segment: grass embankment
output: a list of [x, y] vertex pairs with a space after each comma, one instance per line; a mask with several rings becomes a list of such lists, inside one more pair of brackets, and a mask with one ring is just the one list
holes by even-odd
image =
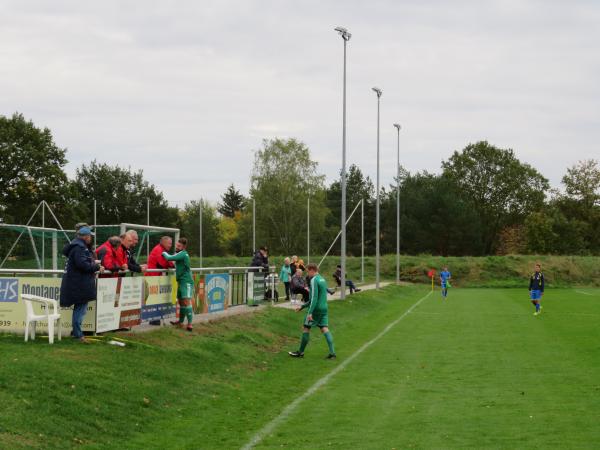
[[[401, 255], [401, 280], [424, 284], [430, 281], [427, 277], [428, 271], [433, 268], [439, 272], [444, 265], [448, 265], [454, 279], [454, 285], [461, 287], [522, 287], [527, 284], [529, 275], [533, 272], [534, 263], [540, 261], [548, 283], [554, 287], [589, 286], [600, 286], [600, 257], [588, 256], [548, 256], [520, 255], [477, 257], [445, 257], [426, 255], [413, 256]], [[210, 257], [203, 260], [204, 266], [246, 266], [249, 262], [249, 258], [221, 257]], [[396, 272], [396, 261], [394, 255], [384, 255], [381, 260], [381, 279], [386, 280], [395, 280]], [[347, 276], [356, 282], [360, 281], [361, 269], [361, 259], [357, 257], [347, 257]], [[330, 283], [332, 279], [331, 275], [339, 261], [339, 257], [327, 257], [322, 264], [321, 271]], [[375, 257], [365, 257], [365, 282], [374, 282]], [[283, 261], [283, 257], [270, 257], [270, 262], [279, 268]], [[322, 258], [315, 256], [310, 260], [317, 263]], [[199, 265], [198, 259], [193, 258], [193, 265]]]
[[[523, 287], [533, 269], [534, 262], [542, 262], [543, 271], [549, 284], [555, 287], [590, 286], [600, 286], [600, 256], [549, 256], [519, 255], [476, 257], [445, 257], [426, 255], [413, 256], [401, 255], [401, 280], [418, 283], [428, 283], [427, 272], [433, 268], [439, 271], [443, 265], [447, 264], [453, 276], [455, 285], [462, 287]], [[206, 267], [247, 267], [252, 259], [247, 257], [205, 257], [202, 264]], [[395, 255], [383, 255], [381, 261], [381, 280], [395, 280], [396, 272]], [[361, 277], [361, 259], [357, 257], [347, 257], [347, 277], [358, 283]], [[333, 284], [332, 274], [340, 257], [332, 256], [325, 259], [320, 270], [330, 284]], [[375, 258], [370, 256], [365, 258], [365, 283], [373, 283], [375, 275]], [[13, 268], [35, 268], [35, 261], [9, 261], [6, 265]], [[270, 263], [280, 268], [284, 258], [283, 256], [271, 256]], [[199, 267], [199, 258], [192, 257], [192, 267]], [[311, 262], [319, 262], [322, 257], [312, 256]], [[64, 264], [61, 260], [58, 266], [62, 268]], [[300, 256], [306, 262], [307, 258]], [[52, 266], [49, 261], [47, 267]]]

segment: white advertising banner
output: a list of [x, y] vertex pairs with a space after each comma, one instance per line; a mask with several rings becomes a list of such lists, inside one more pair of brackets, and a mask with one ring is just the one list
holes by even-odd
[[97, 290], [97, 312], [96, 331], [99, 333], [124, 328], [128, 328], [141, 324], [141, 311], [143, 295], [143, 277], [120, 277], [118, 278], [102, 278], [98, 279]]

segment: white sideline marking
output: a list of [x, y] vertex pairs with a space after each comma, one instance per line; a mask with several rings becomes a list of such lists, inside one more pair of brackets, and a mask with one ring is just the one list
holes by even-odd
[[579, 293], [585, 295], [592, 296], [595, 295], [584, 291], [577, 290], [576, 293]]
[[326, 384], [329, 380], [343, 369], [358, 356], [362, 353], [370, 346], [382, 337], [393, 327], [405, 317], [433, 292], [431, 291], [417, 301], [398, 318], [389, 324], [376, 336], [362, 346], [333, 370], [317, 381], [305, 392], [282, 410], [280, 414], [268, 423], [260, 430], [253, 437], [247, 444], [242, 447], [242, 450], [250, 450], [264, 439], [264, 437], [273, 432], [276, 427], [286, 419], [294, 410], [298, 406], [321, 387]]

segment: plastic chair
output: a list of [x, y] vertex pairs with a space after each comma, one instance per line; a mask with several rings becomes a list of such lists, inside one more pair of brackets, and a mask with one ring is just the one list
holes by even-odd
[[[55, 320], [56, 322], [57, 334], [59, 342], [61, 339], [61, 316], [59, 310], [58, 303], [56, 300], [27, 294], [23, 294], [21, 297], [24, 301], [26, 308], [26, 317], [25, 342], [27, 342], [30, 334], [32, 340], [35, 340], [35, 333], [37, 322], [43, 320], [47, 320], [48, 326], [48, 330], [49, 344], [53, 344], [54, 340], [54, 336]], [[35, 314], [32, 301], [33, 302], [39, 303], [45, 306], [45, 314]], [[50, 313], [50, 306], [53, 306], [53, 313]]]

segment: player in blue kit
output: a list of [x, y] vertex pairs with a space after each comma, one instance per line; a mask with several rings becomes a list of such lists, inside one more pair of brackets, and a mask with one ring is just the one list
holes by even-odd
[[530, 299], [532, 303], [535, 307], [534, 315], [538, 315], [541, 313], [542, 307], [540, 303], [542, 297], [544, 293], [545, 282], [543, 273], [541, 271], [541, 267], [540, 263], [535, 263], [535, 272], [531, 275], [529, 283], [529, 287]]
[[448, 293], [448, 289], [450, 286], [450, 280], [452, 276], [450, 272], [448, 271], [448, 267], [444, 266], [443, 270], [440, 274], [440, 280], [442, 292], [442, 298], [446, 300]]

